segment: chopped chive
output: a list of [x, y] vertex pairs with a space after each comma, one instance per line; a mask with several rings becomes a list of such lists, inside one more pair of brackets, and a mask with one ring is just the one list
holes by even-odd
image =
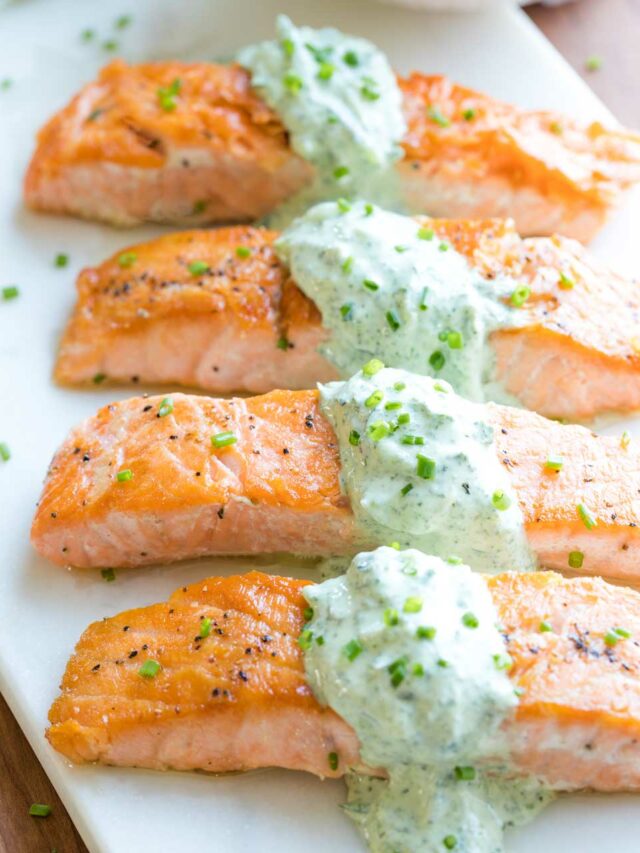
[[353, 446], [358, 446], [360, 443], [360, 433], [354, 429], [351, 429], [349, 436], [349, 443]]
[[583, 503], [579, 503], [576, 508], [578, 513], [586, 528], [590, 530], [597, 526], [597, 520]]
[[605, 644], [611, 647], [615, 646], [621, 639], [629, 639], [631, 635], [629, 631], [623, 628], [618, 627], [614, 628], [611, 628], [603, 637]]
[[303, 86], [303, 82], [301, 78], [297, 75], [292, 72], [288, 72], [283, 78], [283, 85], [289, 92], [293, 94], [297, 94], [301, 90]]
[[443, 115], [443, 114], [438, 106], [433, 105], [427, 109], [427, 114], [432, 121], [441, 127], [445, 128], [451, 125], [450, 119]]
[[105, 111], [105, 110], [101, 108], [97, 108], [92, 110], [87, 117], [86, 122], [93, 122], [97, 120]]
[[473, 629], [477, 628], [479, 625], [479, 621], [475, 614], [471, 612], [467, 612], [463, 614], [461, 621], [463, 625], [466, 627]]
[[336, 180], [338, 180], [348, 175], [350, 170], [345, 166], [339, 166], [334, 170], [333, 175]]
[[419, 639], [425, 639], [432, 640], [436, 635], [436, 628], [431, 626], [419, 626], [416, 630], [416, 637]]
[[116, 577], [115, 572], [113, 568], [105, 568], [101, 570], [101, 575], [103, 579], [107, 582], [111, 582], [115, 581]]
[[564, 463], [563, 457], [557, 456], [551, 456], [547, 458], [545, 464], [545, 468], [555, 471], [561, 471], [563, 467]]
[[454, 769], [454, 774], [456, 779], [460, 781], [473, 781], [476, 777], [476, 772], [474, 767], [468, 766], [456, 766]]
[[106, 380], [107, 378], [106, 374], [102, 373], [97, 373], [92, 377], [92, 382], [95, 384], [100, 384]]
[[344, 198], [339, 198], [336, 203], [340, 212], [342, 213], [346, 213], [350, 211], [352, 206], [348, 200]]
[[405, 656], [397, 659], [390, 664], [387, 669], [391, 677], [390, 679], [392, 687], [396, 688], [405, 680], [408, 660]]
[[624, 450], [629, 446], [631, 439], [630, 434], [626, 431], [624, 431], [621, 436], [620, 441], [620, 445]]
[[0, 442], [0, 458], [4, 462], [10, 461], [11, 456], [11, 452], [9, 447], [6, 442]]
[[19, 288], [14, 285], [10, 285], [2, 287], [2, 300], [7, 301], [17, 298], [19, 295]]
[[596, 55], [592, 55], [586, 58], [584, 65], [587, 71], [592, 72], [596, 71], [601, 69], [603, 62], [602, 57]]
[[550, 632], [554, 631], [551, 625], [547, 620], [544, 620], [540, 622], [539, 627], [538, 629], [540, 633]]
[[161, 402], [158, 411], [158, 417], [164, 417], [172, 413], [174, 409], [174, 405], [172, 397], [165, 397]]
[[367, 289], [373, 292], [379, 290], [379, 284], [369, 279], [363, 279], [363, 286]]
[[133, 473], [131, 469], [123, 469], [117, 473], [116, 478], [118, 482], [125, 482], [129, 481], [133, 479]]
[[441, 242], [438, 247], [439, 251], [444, 252], [448, 251], [449, 250], [449, 246], [450, 245], [445, 242]]
[[363, 650], [363, 646], [357, 639], [353, 639], [346, 644], [342, 649], [343, 653], [347, 658], [351, 663], [360, 655]]
[[511, 305], [515, 307], [522, 307], [528, 300], [531, 294], [530, 286], [522, 285], [516, 288], [512, 293], [510, 299]]
[[29, 815], [37, 817], [47, 817], [51, 814], [52, 810], [51, 805], [45, 804], [33, 803], [29, 809]]
[[401, 440], [401, 444], [405, 445], [414, 446], [422, 446], [425, 444], [425, 440], [423, 436], [415, 435], [404, 435]]
[[211, 631], [212, 623], [212, 619], [208, 617], [204, 617], [200, 622], [199, 631], [199, 637], [203, 639], [209, 636]]
[[617, 627], [613, 629], [621, 638], [628, 639], [631, 637], [631, 633], [628, 630], [621, 627]]
[[406, 600], [403, 606], [403, 612], [408, 613], [416, 613], [421, 611], [423, 605], [422, 601], [419, 597], [413, 596], [409, 596]]
[[575, 285], [575, 281], [571, 277], [567, 276], [564, 272], [560, 272], [559, 276], [559, 280], [558, 284], [561, 289], [572, 289]]
[[397, 541], [393, 541], [388, 544], [388, 547], [392, 548], [395, 550], [399, 551], [401, 550], [401, 546], [399, 542]]
[[385, 411], [395, 411], [401, 408], [402, 408], [402, 402], [396, 401], [394, 402], [390, 402], [386, 404], [385, 405]]
[[353, 264], [353, 257], [349, 256], [344, 261], [341, 266], [342, 271], [346, 273], [350, 272], [352, 268]]
[[497, 670], [506, 670], [511, 668], [513, 664], [512, 658], [507, 654], [494, 654], [493, 659], [494, 665]]
[[304, 609], [303, 613], [303, 617], [307, 623], [309, 621], [313, 618], [314, 614], [314, 611], [312, 607], [308, 607]]
[[571, 551], [568, 556], [568, 565], [572, 568], [578, 569], [582, 567], [584, 559], [584, 554], [579, 551]]
[[334, 752], [330, 752], [328, 755], [328, 762], [329, 766], [332, 771], [336, 771], [338, 767], [339, 763], [339, 758], [338, 753]]
[[376, 358], [373, 358], [363, 366], [362, 371], [365, 376], [370, 377], [374, 376], [378, 372], [385, 367], [384, 363], [380, 360]]
[[396, 627], [399, 623], [399, 616], [398, 611], [394, 608], [386, 608], [383, 614], [383, 618], [384, 622], [387, 627]]
[[370, 80], [362, 85], [360, 89], [361, 96], [365, 99], [371, 101], [377, 101], [380, 97], [380, 93], [373, 87], [376, 85], [374, 80]]
[[324, 645], [324, 637], [321, 635], [316, 637], [316, 644], [320, 646]]
[[394, 311], [390, 310], [391, 311], [386, 312], [386, 319], [388, 324], [393, 331], [397, 331], [400, 327], [401, 323], [397, 315]]
[[281, 43], [282, 49], [286, 56], [290, 58], [294, 54], [295, 50], [295, 46], [294, 42], [290, 39], [284, 39]]
[[126, 252], [121, 254], [118, 258], [118, 263], [121, 268], [129, 268], [136, 262], [137, 258], [137, 254], [134, 252]]
[[281, 336], [276, 343], [276, 347], [281, 350], [286, 351], [289, 349], [290, 345], [289, 341], [285, 336]]
[[425, 311], [428, 309], [427, 300], [428, 293], [428, 289], [429, 288], [425, 287], [422, 292], [421, 299], [420, 298], [419, 308], [421, 311]]
[[113, 39], [110, 39], [103, 42], [102, 47], [105, 51], [112, 52], [116, 51], [119, 46], [117, 41]]
[[195, 202], [193, 206], [192, 213], [196, 215], [203, 213], [206, 209], [208, 205], [208, 201], [203, 199]]
[[505, 492], [501, 490], [495, 490], [492, 496], [492, 503], [494, 507], [500, 511], [504, 511], [508, 509], [511, 504], [511, 500], [509, 496]]
[[461, 333], [457, 331], [449, 331], [446, 338], [448, 346], [452, 349], [461, 349], [463, 346], [463, 337]]
[[398, 426], [403, 425], [410, 423], [410, 414], [408, 413], [403, 413], [398, 416], [397, 422]]
[[306, 629], [301, 632], [298, 638], [298, 645], [303, 651], [307, 651], [311, 646], [313, 637], [313, 633], [310, 629]]
[[445, 363], [445, 357], [440, 350], [435, 350], [429, 358], [429, 363], [432, 368], [437, 371], [441, 370]]
[[54, 261], [54, 265], [59, 268], [63, 268], [67, 266], [69, 262], [69, 255], [62, 253], [58, 253], [55, 257]]
[[437, 661], [437, 665], [441, 668], [448, 668], [450, 663], [446, 660], [441, 658]]
[[370, 408], [375, 408], [383, 399], [383, 392], [380, 390], [375, 390], [364, 402], [365, 407]]
[[211, 443], [213, 447], [217, 449], [226, 447], [237, 443], [237, 438], [233, 432], [227, 431], [221, 432], [211, 436]]
[[95, 37], [95, 30], [91, 29], [86, 29], [81, 32], [80, 36], [82, 41], [87, 42], [92, 41]]
[[331, 79], [335, 71], [335, 67], [332, 63], [324, 62], [320, 64], [316, 77], [320, 80], [326, 81]]
[[0, 90], [2, 91], [6, 91], [10, 89], [12, 85], [13, 81], [9, 78], [5, 78], [0, 81]]
[[390, 435], [391, 431], [390, 425], [385, 421], [377, 421], [367, 426], [367, 434], [372, 440], [377, 442]]
[[476, 116], [476, 108], [466, 108], [462, 113], [463, 119], [466, 121], [472, 121]]
[[399, 244], [394, 246], [395, 251], [398, 253], [403, 253], [409, 250], [409, 246]]
[[353, 313], [353, 303], [346, 303], [340, 307], [340, 313], [343, 320], [348, 321], [352, 319]]
[[452, 835], [448, 835], [444, 837], [443, 842], [444, 847], [448, 850], [453, 850], [457, 845], [457, 840], [456, 836]]
[[209, 271], [209, 266], [206, 262], [202, 261], [194, 261], [188, 264], [188, 270], [192, 276], [196, 277], [206, 273]]
[[159, 673], [162, 668], [159, 662], [151, 658], [146, 660], [138, 670], [138, 673], [141, 677], [150, 679], [155, 677]]
[[357, 67], [359, 64], [359, 59], [357, 54], [352, 50], [350, 50], [345, 52], [342, 58], [344, 63], [350, 67]]
[[399, 381], [401, 382], [398, 382], [394, 383], [394, 390], [398, 391], [399, 392], [405, 389], [406, 387], [406, 383]]
[[431, 241], [433, 238], [435, 233], [433, 229], [425, 227], [421, 227], [417, 232], [417, 237], [422, 240]]
[[417, 459], [416, 472], [418, 477], [426, 480], [433, 479], [435, 475], [436, 466], [436, 462], [432, 459], [421, 454], [417, 454]]
[[405, 496], [410, 492], [411, 492], [413, 488], [413, 484], [412, 483], [408, 483], [400, 490], [402, 495]]
[[370, 203], [366, 203], [364, 206], [365, 216], [369, 216], [373, 214], [374, 210], [374, 206]]
[[412, 670], [412, 674], [417, 677], [422, 677], [425, 673], [424, 666], [418, 662], [413, 664]]
[[120, 15], [116, 20], [114, 24], [115, 28], [121, 30], [125, 29], [131, 24], [132, 20], [132, 15]]
[[251, 256], [252, 252], [251, 248], [247, 246], [239, 246], [235, 248], [235, 253], [238, 258], [246, 259]]

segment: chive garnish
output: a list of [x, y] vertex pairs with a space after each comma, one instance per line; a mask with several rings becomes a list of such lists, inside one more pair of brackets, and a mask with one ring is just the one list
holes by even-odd
[[107, 378], [106, 374], [102, 373], [97, 373], [92, 377], [92, 382], [95, 384], [100, 384], [105, 381], [106, 377]]
[[399, 244], [394, 246], [395, 251], [398, 253], [403, 253], [409, 250], [409, 246]]
[[344, 166], [340, 166], [334, 169], [333, 175], [336, 180], [340, 180], [343, 177], [347, 176], [349, 173], [348, 167]]
[[354, 429], [351, 429], [349, 436], [349, 443], [353, 446], [358, 446], [360, 443], [360, 433]]
[[309, 621], [314, 617], [314, 612], [313, 608], [309, 606], [304, 609], [303, 613], [303, 617], [307, 623]]
[[285, 336], [281, 336], [278, 340], [276, 344], [277, 348], [284, 351], [288, 350], [290, 345], [288, 340]]
[[206, 262], [202, 261], [194, 261], [188, 264], [188, 270], [191, 275], [195, 277], [203, 274], [208, 272], [209, 266]]
[[375, 408], [382, 400], [384, 395], [382, 391], [376, 389], [364, 402], [365, 407], [370, 408]]
[[239, 246], [235, 248], [235, 253], [238, 258], [246, 259], [251, 256], [252, 252], [251, 248], [247, 246]]
[[303, 651], [307, 651], [311, 646], [313, 637], [313, 633], [310, 629], [306, 629], [301, 632], [298, 638], [298, 645]]
[[403, 404], [399, 401], [394, 401], [396, 402], [390, 402], [386, 404], [385, 405], [385, 411], [393, 411], [397, 410], [401, 408]]
[[390, 677], [391, 684], [395, 689], [400, 685], [406, 676], [406, 672], [408, 660], [404, 655], [403, 657], [399, 658], [394, 661], [387, 667]]
[[171, 112], [175, 110], [177, 106], [177, 97], [181, 90], [182, 86], [182, 81], [176, 77], [168, 87], [159, 87], [157, 91], [158, 102], [162, 110], [166, 112]]
[[500, 511], [505, 511], [510, 507], [511, 503], [511, 499], [504, 491], [500, 490], [495, 490], [492, 496], [492, 503], [494, 507]]
[[131, 469], [123, 469], [117, 473], [116, 478], [118, 482], [125, 482], [129, 481], [133, 479], [133, 473]]
[[141, 677], [149, 679], [154, 678], [160, 671], [162, 667], [159, 662], [153, 659], [147, 659], [142, 665], [137, 672]]
[[342, 264], [341, 268], [343, 272], [347, 273], [351, 271], [353, 264], [353, 257], [349, 256], [345, 260]]
[[118, 258], [118, 263], [121, 268], [129, 268], [136, 262], [137, 258], [137, 254], [134, 252], [126, 252], [121, 254]]
[[476, 776], [476, 772], [474, 767], [469, 766], [456, 766], [454, 769], [454, 774], [456, 779], [460, 781], [470, 781], [474, 780]]
[[208, 201], [203, 199], [202, 199], [195, 202], [193, 206], [192, 213], [196, 215], [203, 213], [206, 209], [208, 205]]
[[210, 617], [206, 617], [201, 620], [199, 628], [199, 634], [200, 638], [204, 638], [208, 637], [211, 631], [212, 621]]
[[415, 435], [404, 435], [401, 440], [401, 444], [405, 445], [416, 446], [422, 446], [425, 444], [425, 440], [423, 436]]
[[92, 41], [95, 37], [95, 31], [92, 29], [86, 29], [81, 32], [81, 37], [80, 35], [82, 41], [87, 42]]
[[398, 416], [397, 422], [398, 426], [405, 425], [409, 423], [410, 423], [410, 414], [408, 413], [403, 413]]
[[221, 432], [211, 436], [211, 443], [214, 448], [218, 449], [226, 447], [237, 443], [237, 438], [233, 432], [227, 431]]
[[351, 210], [351, 203], [347, 199], [343, 198], [339, 198], [336, 203], [340, 212], [345, 214]]
[[120, 15], [116, 20], [114, 24], [115, 28], [121, 30], [125, 29], [131, 24], [132, 20], [132, 15]]
[[364, 206], [365, 216], [369, 216], [373, 214], [374, 208], [373, 204], [367, 203]]
[[29, 809], [29, 816], [42, 817], [42, 818], [47, 817], [51, 814], [52, 810], [51, 805], [45, 804], [33, 803]]
[[626, 431], [624, 431], [621, 436], [620, 441], [620, 445], [624, 450], [629, 446], [631, 439], [630, 434]]
[[109, 52], [113, 52], [117, 50], [119, 45], [117, 41], [113, 39], [110, 39], [103, 42], [102, 46], [104, 50]]
[[363, 366], [362, 371], [365, 376], [370, 377], [374, 376], [378, 372], [385, 367], [384, 363], [380, 360], [376, 358], [373, 358]]
[[346, 644], [343, 648], [343, 653], [347, 658], [351, 663], [360, 655], [363, 650], [363, 646], [357, 639], [353, 639]]
[[370, 279], [363, 279], [363, 286], [367, 289], [373, 292], [379, 290], [379, 284], [374, 281]]
[[528, 300], [531, 294], [530, 286], [522, 285], [516, 288], [512, 293], [510, 299], [511, 305], [515, 307], [522, 307]]
[[443, 114], [438, 106], [433, 105], [427, 109], [427, 114], [432, 121], [441, 127], [445, 128], [450, 126], [451, 122], [450, 119], [443, 115]]
[[361, 95], [365, 100], [374, 101], [378, 100], [380, 97], [380, 92], [375, 88], [377, 85], [376, 81], [371, 78], [367, 77], [363, 79], [363, 82], [360, 91]]
[[432, 368], [437, 371], [441, 370], [445, 363], [445, 358], [443, 354], [439, 349], [433, 352], [429, 358], [429, 363]]
[[538, 629], [540, 633], [550, 632], [554, 631], [551, 625], [547, 620], [542, 620], [539, 625], [539, 629]]
[[288, 72], [283, 78], [283, 85], [289, 92], [293, 94], [297, 94], [301, 90], [303, 86], [303, 82], [301, 78], [297, 75], [292, 72]]
[[444, 847], [448, 850], [453, 850], [457, 845], [457, 840], [456, 836], [452, 835], [447, 835], [443, 840]]
[[158, 417], [164, 417], [172, 413], [174, 409], [174, 405], [172, 397], [165, 397], [161, 402], [158, 411]]
[[105, 568], [101, 570], [101, 575], [103, 579], [107, 582], [111, 582], [115, 581], [116, 577], [115, 572], [113, 568]]
[[352, 319], [353, 313], [353, 303], [344, 303], [340, 308], [340, 312], [341, 316], [344, 321], [348, 321]]
[[428, 308], [427, 301], [428, 289], [429, 288], [425, 287], [422, 292], [422, 293], [419, 305], [419, 309], [422, 311], [426, 311]]
[[555, 471], [560, 471], [563, 467], [564, 461], [563, 457], [557, 456], [549, 456], [545, 463], [545, 468]]
[[0, 459], [5, 462], [9, 461], [11, 457], [11, 452], [8, 444], [4, 442], [0, 442]]
[[585, 61], [585, 69], [588, 71], [593, 72], [601, 69], [603, 62], [602, 57], [595, 55], [590, 55]]
[[597, 520], [583, 503], [579, 503], [576, 508], [578, 513], [586, 528], [590, 530], [597, 526]]
[[418, 477], [426, 480], [433, 479], [435, 475], [436, 466], [436, 462], [432, 459], [421, 454], [417, 454], [417, 459], [416, 472]]
[[421, 227], [417, 232], [417, 237], [422, 240], [431, 241], [433, 238], [435, 233], [433, 229], [425, 227]]
[[396, 382], [393, 387], [395, 388], [393, 389], [399, 392], [405, 389], [406, 387], [406, 383], [402, 382]]
[[471, 612], [467, 612], [463, 614], [461, 621], [463, 625], [466, 627], [473, 629], [477, 628], [479, 625], [479, 621], [475, 614]]
[[412, 483], [408, 483], [400, 490], [402, 495], [405, 496], [413, 489], [413, 485]]
[[294, 42], [290, 39], [284, 39], [281, 43], [282, 49], [286, 56], [290, 58], [294, 54], [295, 46]]
[[399, 623], [399, 615], [397, 609], [393, 608], [386, 608], [383, 614], [383, 618], [384, 622], [387, 627], [396, 627]]
[[345, 52], [342, 58], [344, 63], [350, 67], [357, 67], [359, 64], [359, 59], [357, 55], [354, 50], [350, 50]]
[[367, 430], [367, 434], [372, 440], [377, 442], [390, 435], [391, 431], [391, 428], [388, 422], [384, 421], [376, 421], [368, 426]]
[[559, 280], [558, 284], [561, 289], [572, 289], [575, 285], [575, 281], [571, 277], [567, 276], [564, 272], [560, 272], [559, 276]]
[[466, 121], [472, 121], [476, 116], [476, 108], [466, 108], [462, 113], [463, 119]]
[[10, 285], [2, 287], [2, 300], [7, 301], [17, 298], [19, 295], [19, 288], [14, 285]]
[[629, 631], [623, 628], [617, 627], [610, 629], [603, 637], [605, 644], [611, 647], [615, 646], [621, 639], [629, 639], [631, 635]]
[[386, 312], [386, 319], [388, 324], [393, 331], [397, 331], [400, 327], [401, 323], [397, 315], [394, 311], [390, 310], [391, 311]]
[[493, 654], [493, 660], [495, 668], [499, 670], [506, 670], [512, 667], [513, 661], [511, 657], [507, 654]]
[[55, 257], [54, 261], [54, 265], [59, 268], [63, 268], [67, 266], [69, 262], [69, 255], [62, 253], [58, 253]]
[[333, 75], [335, 70], [335, 66], [331, 63], [327, 62], [322, 62], [320, 65], [316, 76], [319, 80], [326, 81], [330, 80]]
[[446, 339], [448, 346], [452, 349], [461, 349], [463, 346], [463, 337], [461, 332], [455, 331], [448, 331]]
[[416, 613], [422, 611], [422, 601], [419, 597], [413, 596], [409, 596], [406, 600], [403, 606], [403, 611], [406, 613]]
[[332, 771], [336, 771], [338, 767], [339, 763], [339, 755], [335, 752], [330, 752], [328, 755], [328, 762], [329, 766]]
[[432, 640], [436, 635], [436, 628], [431, 626], [419, 626], [416, 630], [416, 637], [419, 639], [425, 639]]
[[579, 551], [571, 551], [568, 556], [568, 565], [572, 568], [578, 569], [582, 567], [584, 559], [584, 554]]

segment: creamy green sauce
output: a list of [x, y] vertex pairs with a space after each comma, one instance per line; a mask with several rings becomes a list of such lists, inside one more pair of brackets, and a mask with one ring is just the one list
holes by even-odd
[[499, 729], [518, 704], [508, 673], [510, 663], [489, 592], [481, 577], [463, 565], [451, 565], [415, 550], [399, 552], [389, 547], [355, 556], [346, 574], [303, 591], [314, 611], [305, 633], [305, 664], [308, 681], [320, 702], [331, 707], [353, 727], [360, 741], [362, 759], [371, 767], [387, 770], [388, 780], [371, 779], [353, 773], [349, 778], [349, 799], [345, 809], [356, 820], [372, 850], [384, 853], [424, 853], [454, 849], [460, 853], [495, 853], [502, 850], [503, 828], [529, 820], [551, 797], [534, 779], [510, 779], [509, 758]]
[[347, 381], [320, 385], [321, 408], [338, 436], [341, 465], [341, 485], [349, 500], [363, 541], [384, 545], [396, 542], [403, 547], [413, 547], [444, 558], [458, 558], [478, 571], [531, 570], [536, 562], [527, 543], [522, 515], [506, 469], [499, 461], [484, 407], [459, 397], [447, 383], [371, 363]]
[[289, 133], [293, 150], [314, 166], [315, 182], [270, 218], [270, 224], [280, 226], [318, 200], [356, 194], [387, 201], [396, 200], [394, 163], [403, 154], [398, 145], [406, 129], [402, 111], [402, 100], [395, 76], [384, 54], [367, 40], [346, 35], [333, 28], [316, 29], [297, 27], [282, 14], [276, 21], [277, 39], [248, 47], [239, 52], [238, 61], [251, 72], [253, 84], [261, 96], [280, 117]]
[[328, 202], [312, 208], [289, 227], [276, 242], [277, 253], [289, 267], [297, 284], [319, 308], [329, 337], [320, 349], [344, 377], [353, 374], [363, 363], [375, 355], [389, 365], [444, 379], [451, 383], [458, 393], [475, 400], [497, 399], [513, 403], [495, 380], [495, 357], [487, 339], [494, 329], [517, 326], [524, 314], [508, 301], [517, 284], [506, 276], [487, 281], [467, 260], [448, 243], [438, 239], [430, 228], [420, 227], [413, 219], [361, 202], [350, 205]]

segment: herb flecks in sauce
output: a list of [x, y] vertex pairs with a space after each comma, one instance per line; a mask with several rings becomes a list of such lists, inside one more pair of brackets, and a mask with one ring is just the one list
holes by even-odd
[[[507, 277], [488, 280], [470, 265], [465, 257], [452, 248], [441, 252], [439, 241], [426, 238], [430, 231], [420, 227], [414, 219], [375, 207], [370, 211], [364, 203], [354, 203], [344, 212], [333, 201], [314, 206], [288, 228], [275, 243], [278, 255], [290, 268], [296, 283], [321, 310], [323, 326], [331, 333], [320, 349], [344, 377], [350, 375], [375, 354], [386, 364], [445, 379], [461, 394], [475, 400], [497, 399], [513, 403], [495, 380], [495, 356], [488, 339], [492, 330], [517, 326], [527, 318], [522, 309], [510, 303], [515, 283]], [[340, 309], [349, 305], [348, 320]]]
[[[345, 809], [358, 824], [372, 850], [381, 853], [430, 853], [447, 849], [442, 840], [455, 837], [459, 853], [499, 853], [504, 826], [526, 822], [552, 797], [533, 779], [514, 780], [501, 730], [501, 724], [513, 714], [518, 701], [507, 671], [495, 668], [494, 659], [505, 654], [504, 641], [496, 626], [497, 616], [486, 583], [466, 566], [449, 564], [419, 552], [381, 548], [355, 556], [346, 574], [303, 591], [315, 613], [307, 629], [323, 638], [323, 645], [311, 644], [304, 653], [307, 678], [319, 701], [331, 707], [354, 728], [361, 744], [361, 757], [368, 766], [386, 769], [388, 781], [351, 773], [347, 778], [350, 797]], [[479, 622], [473, 632], [464, 627], [463, 616], [472, 611]], [[423, 602], [421, 610], [407, 613], [403, 605], [410, 599]], [[356, 657], [344, 656], [343, 648], [357, 643], [360, 650]], [[425, 642], [419, 629], [429, 625], [429, 640]], [[390, 622], [382, 617], [390, 611], [398, 616]]]
[[[396, 541], [404, 547], [415, 547], [445, 559], [454, 554], [477, 570], [488, 572], [534, 569], [535, 561], [527, 542], [520, 507], [512, 489], [509, 474], [498, 458], [493, 439], [493, 429], [482, 406], [457, 396], [447, 383], [389, 368], [379, 369], [372, 374], [368, 366], [346, 382], [333, 382], [320, 387], [322, 410], [336, 431], [340, 448], [342, 489], [348, 495], [362, 543], [381, 545]], [[400, 402], [401, 408], [385, 411], [388, 402]], [[498, 491], [504, 498], [497, 507], [493, 497]]]
[[277, 18], [277, 39], [247, 47], [240, 52], [238, 61], [252, 73], [252, 82], [262, 98], [277, 112], [289, 133], [293, 150], [314, 167], [315, 181], [282, 209], [271, 222], [281, 224], [316, 201], [355, 193], [379, 200], [395, 198], [395, 173], [392, 166], [402, 153], [398, 144], [407, 129], [401, 109], [402, 97], [393, 72], [384, 54], [368, 41], [344, 34], [333, 28], [316, 29], [295, 26], [285, 15]]

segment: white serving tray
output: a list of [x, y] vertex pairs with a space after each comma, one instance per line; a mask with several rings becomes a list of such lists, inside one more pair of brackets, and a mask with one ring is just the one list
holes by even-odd
[[[584, 118], [611, 118], [605, 109], [521, 13], [505, 2], [490, 12], [459, 15], [413, 13], [365, 0], [196, 0], [176, 2], [169, 0], [24, 0], [0, 11], [0, 79], [12, 77], [13, 87], [0, 93], [0, 285], [18, 284], [21, 298], [0, 304], [0, 440], [11, 445], [12, 459], [0, 467], [0, 687], [91, 851], [122, 853], [195, 851], [285, 853], [353, 853], [365, 849], [348, 819], [337, 808], [345, 794], [340, 782], [322, 782], [304, 774], [272, 771], [222, 777], [70, 766], [44, 741], [45, 719], [67, 659], [82, 630], [94, 620], [126, 608], [162, 600], [177, 586], [220, 571], [244, 571], [253, 561], [206, 561], [118, 573], [116, 583], [105, 583], [98, 572], [64, 571], [37, 557], [29, 545], [29, 525], [42, 480], [53, 451], [71, 426], [111, 399], [136, 392], [112, 390], [76, 392], [56, 388], [49, 378], [57, 341], [74, 299], [74, 276], [83, 265], [96, 263], [125, 243], [148, 238], [161, 230], [149, 228], [120, 232], [99, 225], [27, 213], [21, 204], [21, 182], [37, 128], [110, 58], [99, 43], [116, 37], [127, 60], [167, 57], [212, 59], [231, 56], [240, 45], [272, 35], [274, 13], [284, 11], [300, 23], [333, 24], [377, 41], [399, 70], [442, 71], [465, 83], [527, 107], [553, 107]], [[508, 837], [509, 853], [593, 853], [640, 850], [640, 799], [629, 796], [573, 796], [560, 799], [529, 827]], [[631, 238], [631, 224], [640, 207], [636, 198], [616, 217], [594, 246], [599, 255], [628, 273], [640, 264], [640, 240]], [[113, 33], [113, 19], [126, 12], [135, 18], [126, 31]], [[100, 32], [98, 43], [83, 45], [78, 34], [88, 26]], [[72, 262], [66, 270], [53, 268], [55, 253], [68, 252]], [[640, 435], [639, 421], [624, 424]]]

